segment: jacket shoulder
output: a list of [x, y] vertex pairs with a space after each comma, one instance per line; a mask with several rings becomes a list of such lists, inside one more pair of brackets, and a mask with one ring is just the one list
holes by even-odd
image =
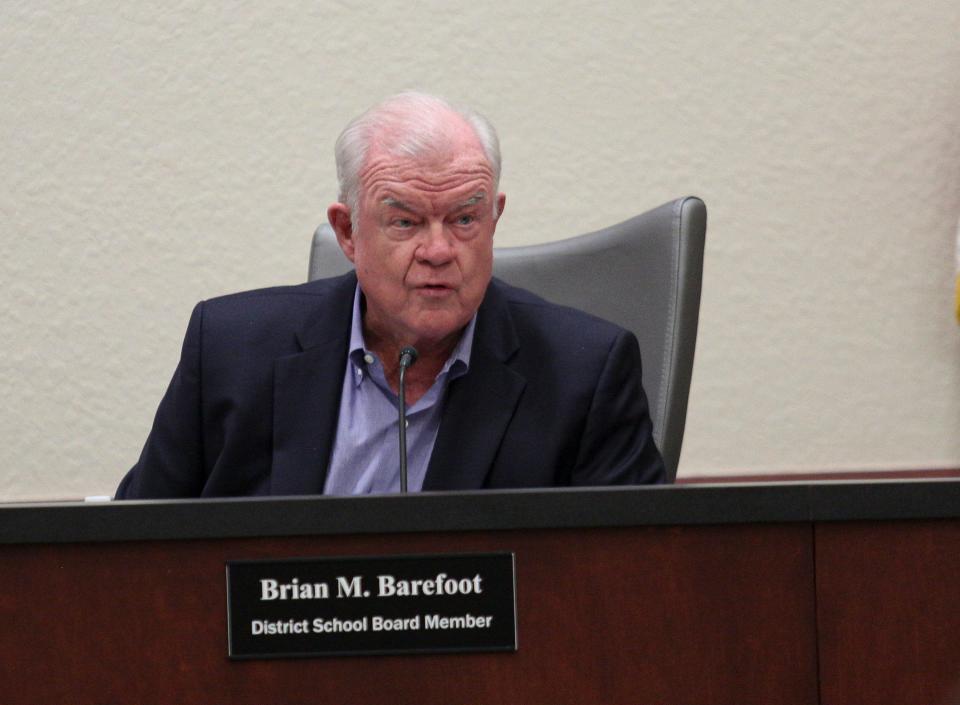
[[277, 286], [238, 292], [214, 297], [200, 302], [196, 307], [203, 310], [204, 319], [213, 318], [220, 320], [237, 319], [241, 321], [266, 320], [278, 316], [283, 319], [297, 319], [316, 309], [317, 305], [329, 300], [338, 300], [353, 296], [357, 278], [351, 273], [342, 276], [287, 286]]
[[348, 322], [356, 285], [356, 277], [352, 272], [340, 277], [318, 280], [298, 285], [272, 287], [223, 295], [200, 302], [194, 309], [189, 329], [198, 334], [202, 329], [202, 337], [206, 342], [218, 341], [225, 344], [240, 346], [244, 350], [266, 350], [278, 354], [280, 350], [294, 346], [294, 336], [307, 336], [300, 341], [312, 341], [315, 336], [329, 337], [348, 327], [348, 323], [335, 324], [345, 317]]
[[352, 295], [357, 282], [355, 276], [352, 272], [338, 277], [316, 280], [302, 284], [269, 287], [239, 292], [218, 296], [202, 301], [201, 305], [208, 311], [227, 312], [234, 310], [244, 310], [259, 309], [264, 310], [297, 307], [311, 308], [317, 304], [318, 300], [332, 296]]

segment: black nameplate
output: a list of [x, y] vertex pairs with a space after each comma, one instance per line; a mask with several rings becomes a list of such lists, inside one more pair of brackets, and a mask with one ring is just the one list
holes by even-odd
[[227, 563], [228, 651], [230, 658], [261, 658], [489, 651], [511, 651], [517, 649], [514, 557], [512, 553], [305, 559], [258, 561], [232, 561]]

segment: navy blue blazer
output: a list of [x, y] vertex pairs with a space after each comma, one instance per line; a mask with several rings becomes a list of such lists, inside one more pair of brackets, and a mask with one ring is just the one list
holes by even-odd
[[[336, 278], [236, 294], [199, 303], [192, 313], [178, 367], [160, 405], [140, 459], [121, 481], [116, 498], [150, 498], [322, 494], [336, 426], [347, 352], [356, 278], [353, 272]], [[443, 490], [655, 483], [664, 481], [664, 465], [652, 437], [652, 426], [641, 384], [639, 348], [634, 334], [582, 312], [551, 304], [524, 290], [493, 279], [480, 306], [468, 374], [451, 382], [423, 490]]]

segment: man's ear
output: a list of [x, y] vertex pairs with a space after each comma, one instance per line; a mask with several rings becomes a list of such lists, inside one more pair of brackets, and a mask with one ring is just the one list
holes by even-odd
[[497, 196], [497, 216], [496, 221], [494, 224], [496, 227], [496, 222], [498, 222], [503, 213], [505, 205], [506, 199], [506, 195], [503, 193], [499, 193]]
[[354, 257], [355, 246], [351, 221], [351, 212], [349, 206], [338, 202], [330, 206], [327, 211], [328, 220], [337, 237], [338, 243], [346, 257], [353, 263]]

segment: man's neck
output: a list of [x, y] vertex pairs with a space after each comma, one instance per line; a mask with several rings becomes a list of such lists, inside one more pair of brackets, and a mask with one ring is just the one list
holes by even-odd
[[[435, 343], [421, 342], [415, 345], [418, 355], [416, 364], [408, 368], [405, 377], [405, 396], [407, 405], [411, 406], [430, 389], [445, 364], [456, 347], [464, 331], [460, 330], [455, 334]], [[398, 342], [383, 339], [364, 325], [364, 338], [366, 346], [375, 353], [381, 362], [387, 382], [395, 393], [399, 393], [399, 363], [400, 351], [406, 346]]]

